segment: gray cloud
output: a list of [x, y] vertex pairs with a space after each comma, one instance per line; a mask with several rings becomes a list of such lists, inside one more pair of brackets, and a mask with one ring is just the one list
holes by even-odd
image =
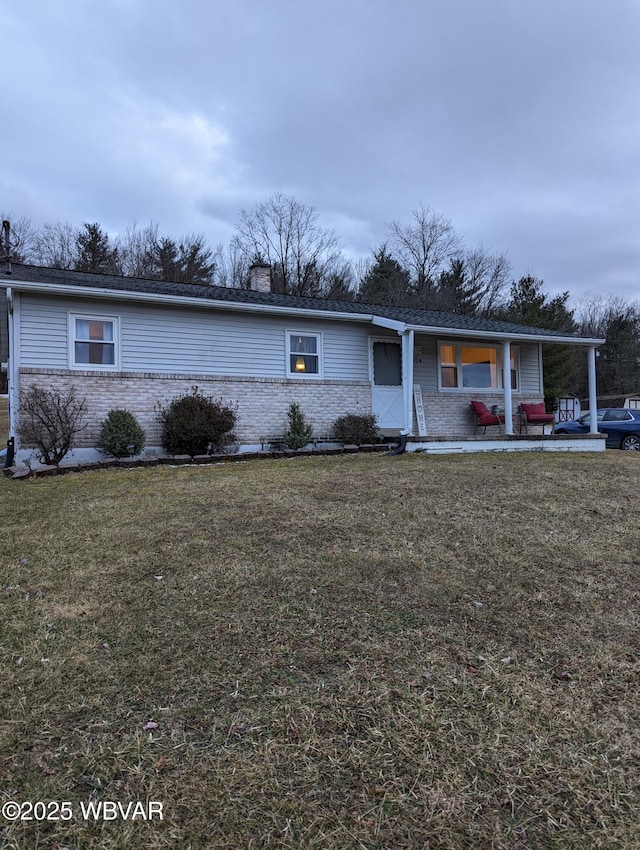
[[388, 221], [405, 219], [422, 202], [450, 218], [467, 241], [509, 253], [515, 277], [529, 272], [543, 278], [550, 292], [614, 291], [632, 298], [640, 297], [637, 237], [640, 214], [640, 91], [638, 87], [640, 8], [633, 0], [622, 0], [613, 8], [594, 0], [540, 0], [536, 2], [457, 0], [269, 0], [184, 0], [180, 3], [121, 0], [89, 5], [75, 0], [26, 0], [3, 12], [2, 72], [6, 87], [0, 207], [35, 220], [97, 221], [115, 231], [132, 219], [159, 221], [163, 229], [178, 233], [202, 231], [212, 243], [228, 240], [238, 213], [280, 190], [318, 208], [323, 221], [335, 227], [352, 255], [368, 251], [386, 238]]

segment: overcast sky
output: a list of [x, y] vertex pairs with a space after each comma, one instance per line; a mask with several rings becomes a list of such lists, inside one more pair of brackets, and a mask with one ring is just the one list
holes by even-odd
[[203, 233], [212, 246], [230, 239], [238, 214], [280, 190], [317, 209], [324, 225], [334, 227], [350, 255], [366, 254], [385, 240], [389, 221], [407, 221], [420, 203], [449, 218], [468, 245], [508, 254], [515, 278], [530, 273], [544, 280], [550, 294], [569, 289], [575, 302], [588, 290], [640, 299], [640, 0], [185, 0], [0, 0], [2, 115], [0, 126], [0, 209], [33, 222], [98, 222], [115, 234], [134, 218], [143, 225], [154, 219], [167, 234]]

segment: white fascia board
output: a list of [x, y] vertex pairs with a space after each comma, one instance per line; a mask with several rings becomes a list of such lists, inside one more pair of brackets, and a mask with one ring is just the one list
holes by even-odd
[[370, 318], [373, 325], [393, 330], [400, 334], [404, 333], [407, 329], [406, 323], [374, 315]]
[[469, 339], [481, 338], [496, 341], [507, 340], [516, 343], [521, 340], [542, 343], [553, 343], [586, 346], [602, 345], [607, 341], [604, 339], [549, 336], [529, 333], [511, 333], [440, 327], [408, 325], [408, 329], [420, 333], [439, 336], [443, 338], [452, 337], [463, 337]]
[[173, 305], [240, 312], [253, 312], [274, 315], [293, 315], [298, 318], [329, 319], [366, 323], [372, 323], [374, 317], [370, 314], [351, 313], [290, 307], [191, 297], [167, 295], [127, 290], [114, 290], [101, 288], [72, 286], [24, 281], [12, 281], [11, 286], [15, 290], [31, 293], [65, 295], [78, 298], [92, 298], [102, 300], [110, 300], [129, 301]]

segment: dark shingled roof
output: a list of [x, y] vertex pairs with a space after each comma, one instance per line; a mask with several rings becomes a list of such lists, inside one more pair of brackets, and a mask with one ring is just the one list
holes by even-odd
[[17, 264], [12, 264], [10, 274], [0, 272], [0, 285], [10, 285], [11, 281], [38, 282], [49, 284], [82, 288], [99, 288], [123, 293], [140, 292], [164, 296], [185, 297], [234, 303], [260, 305], [296, 310], [312, 310], [359, 315], [373, 315], [414, 326], [499, 334], [504, 335], [524, 335], [581, 340], [579, 335], [485, 318], [406, 307], [397, 307], [260, 292], [247, 289], [236, 289], [204, 285], [188, 284], [48, 268]]

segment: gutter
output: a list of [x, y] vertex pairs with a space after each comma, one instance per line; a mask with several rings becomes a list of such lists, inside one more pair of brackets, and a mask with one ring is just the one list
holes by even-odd
[[481, 338], [495, 341], [502, 340], [517, 342], [522, 340], [534, 342], [582, 345], [586, 346], [603, 345], [607, 339], [564, 336], [558, 336], [524, 333], [509, 333], [501, 331], [489, 331], [413, 325], [406, 325], [407, 329], [420, 333], [431, 335], [437, 335], [443, 338], [451, 337]]
[[67, 295], [77, 298], [91, 298], [103, 300], [134, 301], [157, 304], [179, 305], [238, 312], [256, 312], [274, 315], [290, 315], [294, 313], [299, 317], [316, 319], [322, 318], [365, 323], [372, 323], [376, 317], [370, 314], [339, 312], [288, 307], [183, 296], [178, 296], [141, 292], [130, 290], [115, 290], [90, 287], [83, 287], [22, 281], [11, 281], [11, 288], [30, 293]]

